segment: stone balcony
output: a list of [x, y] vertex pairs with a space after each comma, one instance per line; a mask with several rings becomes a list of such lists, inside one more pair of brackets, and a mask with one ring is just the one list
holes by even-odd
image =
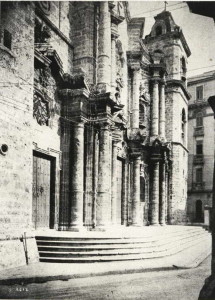
[[204, 127], [202, 126], [200, 127], [195, 127], [194, 130], [194, 136], [204, 136]]
[[204, 155], [202, 154], [196, 154], [198, 155], [194, 155], [193, 163], [196, 164], [204, 164]]
[[192, 185], [192, 190], [195, 191], [204, 191], [205, 189], [205, 182], [193, 182]]

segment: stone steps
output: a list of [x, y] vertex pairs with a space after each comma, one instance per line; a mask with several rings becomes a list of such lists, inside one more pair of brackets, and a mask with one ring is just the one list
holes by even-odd
[[91, 237], [76, 237], [50, 236], [36, 236], [37, 245], [41, 262], [69, 262], [67, 263], [84, 262], [120, 261], [127, 260], [150, 259], [168, 256], [175, 254], [188, 248], [205, 242], [209, 234], [201, 228], [185, 230], [184, 228], [175, 232], [174, 233], [174, 227], [171, 232], [167, 232], [164, 234], [153, 237], [148, 236], [140, 237], [115, 238], [115, 237], [109, 238], [95, 237], [95, 240]]

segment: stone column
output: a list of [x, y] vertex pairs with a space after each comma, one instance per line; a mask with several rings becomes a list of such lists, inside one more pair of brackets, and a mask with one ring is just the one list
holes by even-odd
[[123, 162], [122, 179], [122, 224], [126, 226], [128, 221], [128, 164], [126, 160]]
[[159, 89], [158, 80], [154, 80], [153, 83], [152, 103], [152, 120], [151, 135], [153, 136], [157, 136], [159, 133], [159, 122], [158, 124], [159, 118]]
[[159, 133], [161, 137], [165, 138], [165, 85], [163, 81], [160, 86], [160, 104], [159, 111], [160, 109], [159, 124]]
[[60, 182], [61, 187], [60, 192], [60, 203], [59, 224], [59, 230], [68, 230], [68, 228], [70, 224], [69, 210], [70, 204], [70, 190], [69, 188], [70, 184], [69, 179], [70, 181], [70, 167], [69, 169], [70, 162], [70, 158], [71, 136], [71, 123], [65, 119], [61, 118], [61, 133], [62, 155], [62, 166]]
[[139, 83], [140, 77], [140, 71], [137, 67], [137, 69], [134, 69], [133, 74], [133, 81], [132, 88], [133, 92], [132, 103], [132, 117], [131, 128], [134, 129], [139, 129], [139, 100], [140, 94], [139, 87], [140, 81]]
[[99, 29], [98, 38], [98, 64], [97, 81], [98, 91], [101, 92], [109, 92], [110, 90], [111, 74], [111, 61], [110, 57], [111, 53], [111, 22], [108, 1], [98, 3], [100, 4]]
[[93, 201], [93, 214], [92, 218], [93, 222], [93, 226], [95, 229], [96, 223], [96, 203], [97, 195], [98, 177], [98, 170], [99, 152], [99, 147], [98, 132], [99, 131], [95, 130], [94, 135], [94, 152], [93, 169], [93, 192], [94, 196]]
[[166, 162], [166, 172], [165, 177], [166, 175], [165, 179], [166, 195], [165, 211], [165, 215], [166, 225], [168, 222], [168, 213], [169, 197], [169, 179], [168, 181], [169, 174], [168, 169], [168, 165]]
[[108, 124], [104, 124], [100, 129], [99, 152], [98, 175], [98, 185], [96, 217], [96, 224], [99, 230], [99, 227], [104, 229], [110, 225], [111, 221], [111, 209], [110, 186], [110, 182], [109, 178], [110, 170], [109, 163], [110, 165], [109, 144], [110, 133], [109, 130], [109, 126]]
[[70, 230], [74, 231], [78, 231], [83, 228], [83, 203], [84, 181], [84, 175], [83, 177], [84, 171], [84, 122], [80, 122], [73, 125], [73, 138], [72, 142], [73, 152], [72, 166], [71, 199], [71, 211]]
[[140, 226], [140, 163], [141, 157], [139, 156], [134, 156], [133, 173], [133, 189], [132, 214], [132, 225], [135, 226]]
[[166, 221], [165, 222], [166, 212], [166, 165], [164, 160], [162, 163], [161, 161], [161, 186], [160, 203], [160, 223], [161, 225], [165, 225]]
[[116, 90], [116, 40], [117, 36], [116, 34], [112, 34], [111, 37], [111, 86], [112, 92], [115, 96]]
[[159, 223], [159, 161], [154, 161], [153, 164], [152, 183], [152, 189], [151, 206], [151, 225], [158, 225]]
[[112, 152], [112, 207], [112, 224], [116, 225], [117, 211], [117, 179], [116, 181], [117, 175], [117, 141], [113, 141]]

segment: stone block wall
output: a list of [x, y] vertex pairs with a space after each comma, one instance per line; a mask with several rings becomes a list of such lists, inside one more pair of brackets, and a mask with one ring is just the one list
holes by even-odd
[[[0, 154], [1, 166], [1, 171], [0, 188], [1, 198], [0, 203], [2, 208], [0, 212], [0, 247], [2, 251], [4, 260], [0, 259], [0, 268], [10, 267], [25, 264], [25, 260], [23, 244], [19, 238], [27, 231], [27, 240], [29, 261], [34, 262], [38, 260], [32, 222], [32, 172], [33, 150], [47, 154], [56, 159], [55, 204], [56, 209], [55, 222], [57, 228], [58, 220], [59, 194], [59, 186], [61, 162], [60, 127], [59, 118], [61, 110], [61, 101], [57, 95], [57, 85], [55, 75], [50, 73], [48, 80], [47, 94], [50, 100], [49, 104], [51, 117], [47, 125], [40, 126], [33, 117], [33, 98], [35, 71], [34, 68], [34, 41], [35, 7], [34, 3], [24, 2], [12, 2], [7, 4], [3, 3], [2, 20], [3, 27], [12, 33], [12, 45], [11, 49], [5, 48], [0, 42], [0, 73], [3, 82], [0, 83], [0, 100], [1, 104], [0, 121], [1, 130], [0, 139], [0, 143], [8, 145], [8, 152], [4, 155]], [[71, 72], [72, 68], [72, 48], [56, 32], [50, 25], [51, 35], [50, 44], [59, 56], [63, 64], [63, 72]], [[60, 28], [65, 29], [63, 34], [69, 38], [69, 27], [70, 23], [68, 17], [69, 7], [69, 3], [65, 2], [60, 5], [52, 2], [55, 13], [50, 15], [51, 22], [60, 30]]]
[[0, 71], [1, 77], [0, 100], [1, 104], [0, 121], [1, 130], [0, 137], [0, 143], [8, 145], [8, 151], [4, 155], [0, 155], [1, 164], [0, 177], [0, 190], [1, 196], [0, 203], [1, 207], [0, 216], [0, 245], [1, 251], [0, 268], [15, 266], [25, 262], [23, 246], [19, 239], [24, 232], [29, 230], [31, 226], [32, 202], [32, 177], [28, 175], [32, 173], [32, 151], [31, 128], [33, 93], [33, 81], [34, 71], [33, 67], [34, 53], [34, 3], [11, 2], [13, 3], [2, 4], [2, 20], [3, 28], [8, 30], [12, 35], [12, 44], [11, 51], [0, 43]]
[[184, 95], [182, 91], [178, 86], [173, 88], [167, 88], [166, 101], [166, 135], [167, 141], [171, 142], [172, 146], [172, 168], [170, 200], [170, 209], [172, 217], [169, 223], [174, 224], [186, 222], [186, 216], [187, 194], [187, 172], [188, 156], [188, 152], [186, 148], [186, 142], [187, 122], [185, 128], [185, 138], [182, 137], [182, 110], [184, 108], [187, 119], [187, 104]]
[[187, 199], [187, 151], [183, 149], [180, 145], [174, 145], [173, 143], [172, 148], [172, 176], [171, 181], [172, 187], [170, 195], [170, 209], [172, 217], [170, 219], [170, 224], [176, 224], [185, 223], [186, 221]]

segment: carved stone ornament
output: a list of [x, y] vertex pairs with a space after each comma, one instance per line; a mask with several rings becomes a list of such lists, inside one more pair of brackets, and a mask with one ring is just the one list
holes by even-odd
[[51, 1], [38, 1], [37, 4], [41, 10], [42, 10], [44, 14], [49, 15], [51, 11], [51, 3], [52, 5]]
[[41, 20], [37, 17], [35, 19], [35, 43], [48, 43], [51, 36], [51, 31], [49, 27]]
[[48, 121], [50, 117], [49, 107], [48, 106], [48, 102], [44, 100], [44, 98], [38, 94], [36, 93], [34, 94], [33, 107], [33, 117], [38, 121], [36, 122], [40, 125], [48, 125]]

